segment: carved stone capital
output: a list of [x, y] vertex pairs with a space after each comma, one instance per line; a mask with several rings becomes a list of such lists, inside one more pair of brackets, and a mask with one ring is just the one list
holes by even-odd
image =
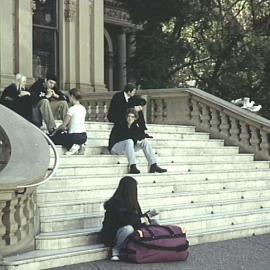
[[67, 22], [73, 22], [76, 16], [77, 11], [76, 2], [73, 0], [65, 0], [65, 9], [64, 14], [66, 23]]

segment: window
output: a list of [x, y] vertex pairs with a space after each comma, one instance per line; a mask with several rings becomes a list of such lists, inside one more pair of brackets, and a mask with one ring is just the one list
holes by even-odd
[[33, 77], [37, 78], [46, 76], [47, 72], [57, 75], [58, 73], [58, 0], [36, 0], [36, 9], [33, 16]]

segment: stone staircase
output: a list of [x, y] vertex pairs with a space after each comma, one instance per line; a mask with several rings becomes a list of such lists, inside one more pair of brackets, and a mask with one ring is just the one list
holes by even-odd
[[[153, 135], [152, 145], [155, 150], [159, 164], [169, 170], [165, 174], [149, 174], [145, 158], [142, 153], [138, 153], [138, 167], [142, 173], [134, 176], [138, 182], [140, 204], [144, 210], [155, 208], [160, 212], [158, 217], [161, 224], [178, 224], [186, 229], [191, 245], [202, 243], [242, 237], [270, 232], [270, 173], [268, 161], [254, 161], [253, 154], [239, 154], [239, 147], [225, 146], [222, 140], [209, 139], [209, 134], [196, 132], [194, 127], [188, 126], [176, 126], [148, 125], [149, 134]], [[109, 133], [112, 125], [107, 123], [92, 122], [87, 124], [88, 130], [88, 139], [85, 155], [67, 156], [63, 155], [63, 148], [57, 147], [61, 156], [60, 161], [61, 165], [53, 179], [38, 188], [37, 198], [40, 212], [40, 232], [36, 237], [36, 250], [4, 258], [5, 269], [45, 269], [59, 266], [103, 259], [108, 256], [108, 249], [98, 242], [98, 235], [104, 215], [103, 204], [113, 193], [116, 188], [121, 177], [126, 174], [128, 170], [126, 157], [110, 155], [106, 151]]]

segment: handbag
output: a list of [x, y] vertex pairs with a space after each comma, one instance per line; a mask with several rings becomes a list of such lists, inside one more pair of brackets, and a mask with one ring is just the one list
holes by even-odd
[[186, 234], [182, 230], [180, 227], [172, 225], [165, 226], [157, 225], [150, 225], [144, 227], [128, 236], [126, 243], [125, 248], [120, 251], [120, 259], [126, 261], [138, 263], [146, 263], [176, 261], [185, 261], [189, 254], [187, 250], [189, 246], [189, 242], [186, 238]]

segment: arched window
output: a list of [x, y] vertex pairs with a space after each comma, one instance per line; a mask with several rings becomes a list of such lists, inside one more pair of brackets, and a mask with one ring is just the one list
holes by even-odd
[[47, 71], [56, 75], [58, 74], [58, 1], [52, 0], [36, 0], [36, 9], [33, 16], [33, 77], [37, 78], [40, 77], [45, 77]]

